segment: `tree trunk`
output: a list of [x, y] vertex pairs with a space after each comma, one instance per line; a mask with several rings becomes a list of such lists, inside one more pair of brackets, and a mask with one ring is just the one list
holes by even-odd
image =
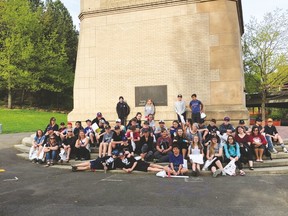
[[23, 88], [21, 96], [21, 105], [20, 103], [21, 107], [23, 107], [25, 94], [25, 90]]
[[12, 91], [10, 87], [8, 89], [8, 104], [7, 105], [8, 109], [12, 109]]
[[265, 121], [266, 115], [266, 99], [267, 95], [265, 94], [267, 94], [265, 90], [263, 90], [262, 93], [261, 107], [262, 119], [264, 121]]

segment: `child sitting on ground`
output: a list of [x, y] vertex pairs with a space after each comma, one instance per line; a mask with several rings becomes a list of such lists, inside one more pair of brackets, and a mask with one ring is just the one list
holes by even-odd
[[168, 174], [168, 176], [173, 175], [177, 176], [180, 175], [186, 174], [188, 171], [188, 169], [183, 167], [184, 162], [183, 155], [180, 154], [180, 150], [178, 146], [179, 145], [173, 145], [172, 150], [173, 153], [170, 153], [169, 156], [169, 165], [164, 168], [164, 169]]

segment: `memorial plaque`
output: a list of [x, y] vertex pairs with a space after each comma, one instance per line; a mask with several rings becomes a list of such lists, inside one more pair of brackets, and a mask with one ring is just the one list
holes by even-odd
[[156, 106], [167, 106], [167, 85], [162, 85], [160, 86], [145, 86], [135, 87], [135, 105], [136, 107], [145, 106], [146, 102], [148, 98], [152, 99], [152, 100]]

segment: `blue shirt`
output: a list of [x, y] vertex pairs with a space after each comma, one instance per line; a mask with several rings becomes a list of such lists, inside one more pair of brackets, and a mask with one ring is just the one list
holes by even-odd
[[185, 162], [183, 162], [183, 157], [180, 153], [177, 157], [172, 153], [170, 154], [169, 155], [169, 163], [172, 163], [174, 167], [178, 167]]
[[191, 100], [190, 102], [190, 106], [193, 114], [194, 113], [200, 113], [201, 109], [201, 103], [202, 105], [201, 101], [200, 101], [196, 99], [197, 100]]

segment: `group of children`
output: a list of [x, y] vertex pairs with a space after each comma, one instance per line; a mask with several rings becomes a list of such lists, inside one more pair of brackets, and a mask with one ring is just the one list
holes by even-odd
[[[90, 154], [91, 146], [99, 146], [99, 154], [97, 159], [86, 162], [80, 163], [72, 167], [72, 171], [85, 170], [96, 170], [100, 169], [109, 170], [119, 168], [129, 173], [134, 170], [141, 171], [152, 171], [156, 172], [164, 170], [170, 175], [184, 175], [188, 173], [188, 168], [187, 161], [191, 163], [192, 172], [192, 176], [199, 176], [201, 172], [201, 168], [210, 170], [215, 178], [218, 174], [226, 175], [223, 163], [233, 162], [239, 170], [239, 175], [244, 176], [243, 163], [248, 163], [250, 171], [254, 169], [253, 167], [254, 159], [257, 162], [263, 162], [262, 157], [267, 144], [270, 151], [276, 153], [272, 141], [279, 141], [285, 153], [287, 150], [273, 123], [268, 118], [268, 124], [262, 128], [262, 120], [258, 118], [255, 125], [250, 130], [241, 119], [239, 124], [235, 129], [230, 123], [230, 118], [225, 116], [223, 124], [222, 123], [218, 129], [215, 118], [211, 120], [207, 127], [202, 118], [199, 123], [193, 122], [188, 118], [185, 124], [175, 120], [170, 128], [167, 128], [164, 121], [160, 120], [157, 128], [153, 119], [148, 116], [143, 125], [141, 120], [142, 116], [140, 112], [130, 120], [127, 126], [122, 125], [120, 119], [116, 120], [113, 130], [101, 113], [97, 113], [96, 118], [92, 121], [88, 119], [86, 122], [87, 127], [83, 128], [81, 122], [76, 122], [74, 128], [70, 122], [66, 127], [63, 122], [59, 128], [54, 117], [52, 117], [44, 132], [37, 130], [30, 152], [29, 157], [33, 162], [40, 163], [46, 160], [46, 167], [52, 166], [56, 161], [67, 162], [72, 158], [76, 160], [90, 160]], [[161, 166], [156, 162], [168, 162], [168, 166]]]

